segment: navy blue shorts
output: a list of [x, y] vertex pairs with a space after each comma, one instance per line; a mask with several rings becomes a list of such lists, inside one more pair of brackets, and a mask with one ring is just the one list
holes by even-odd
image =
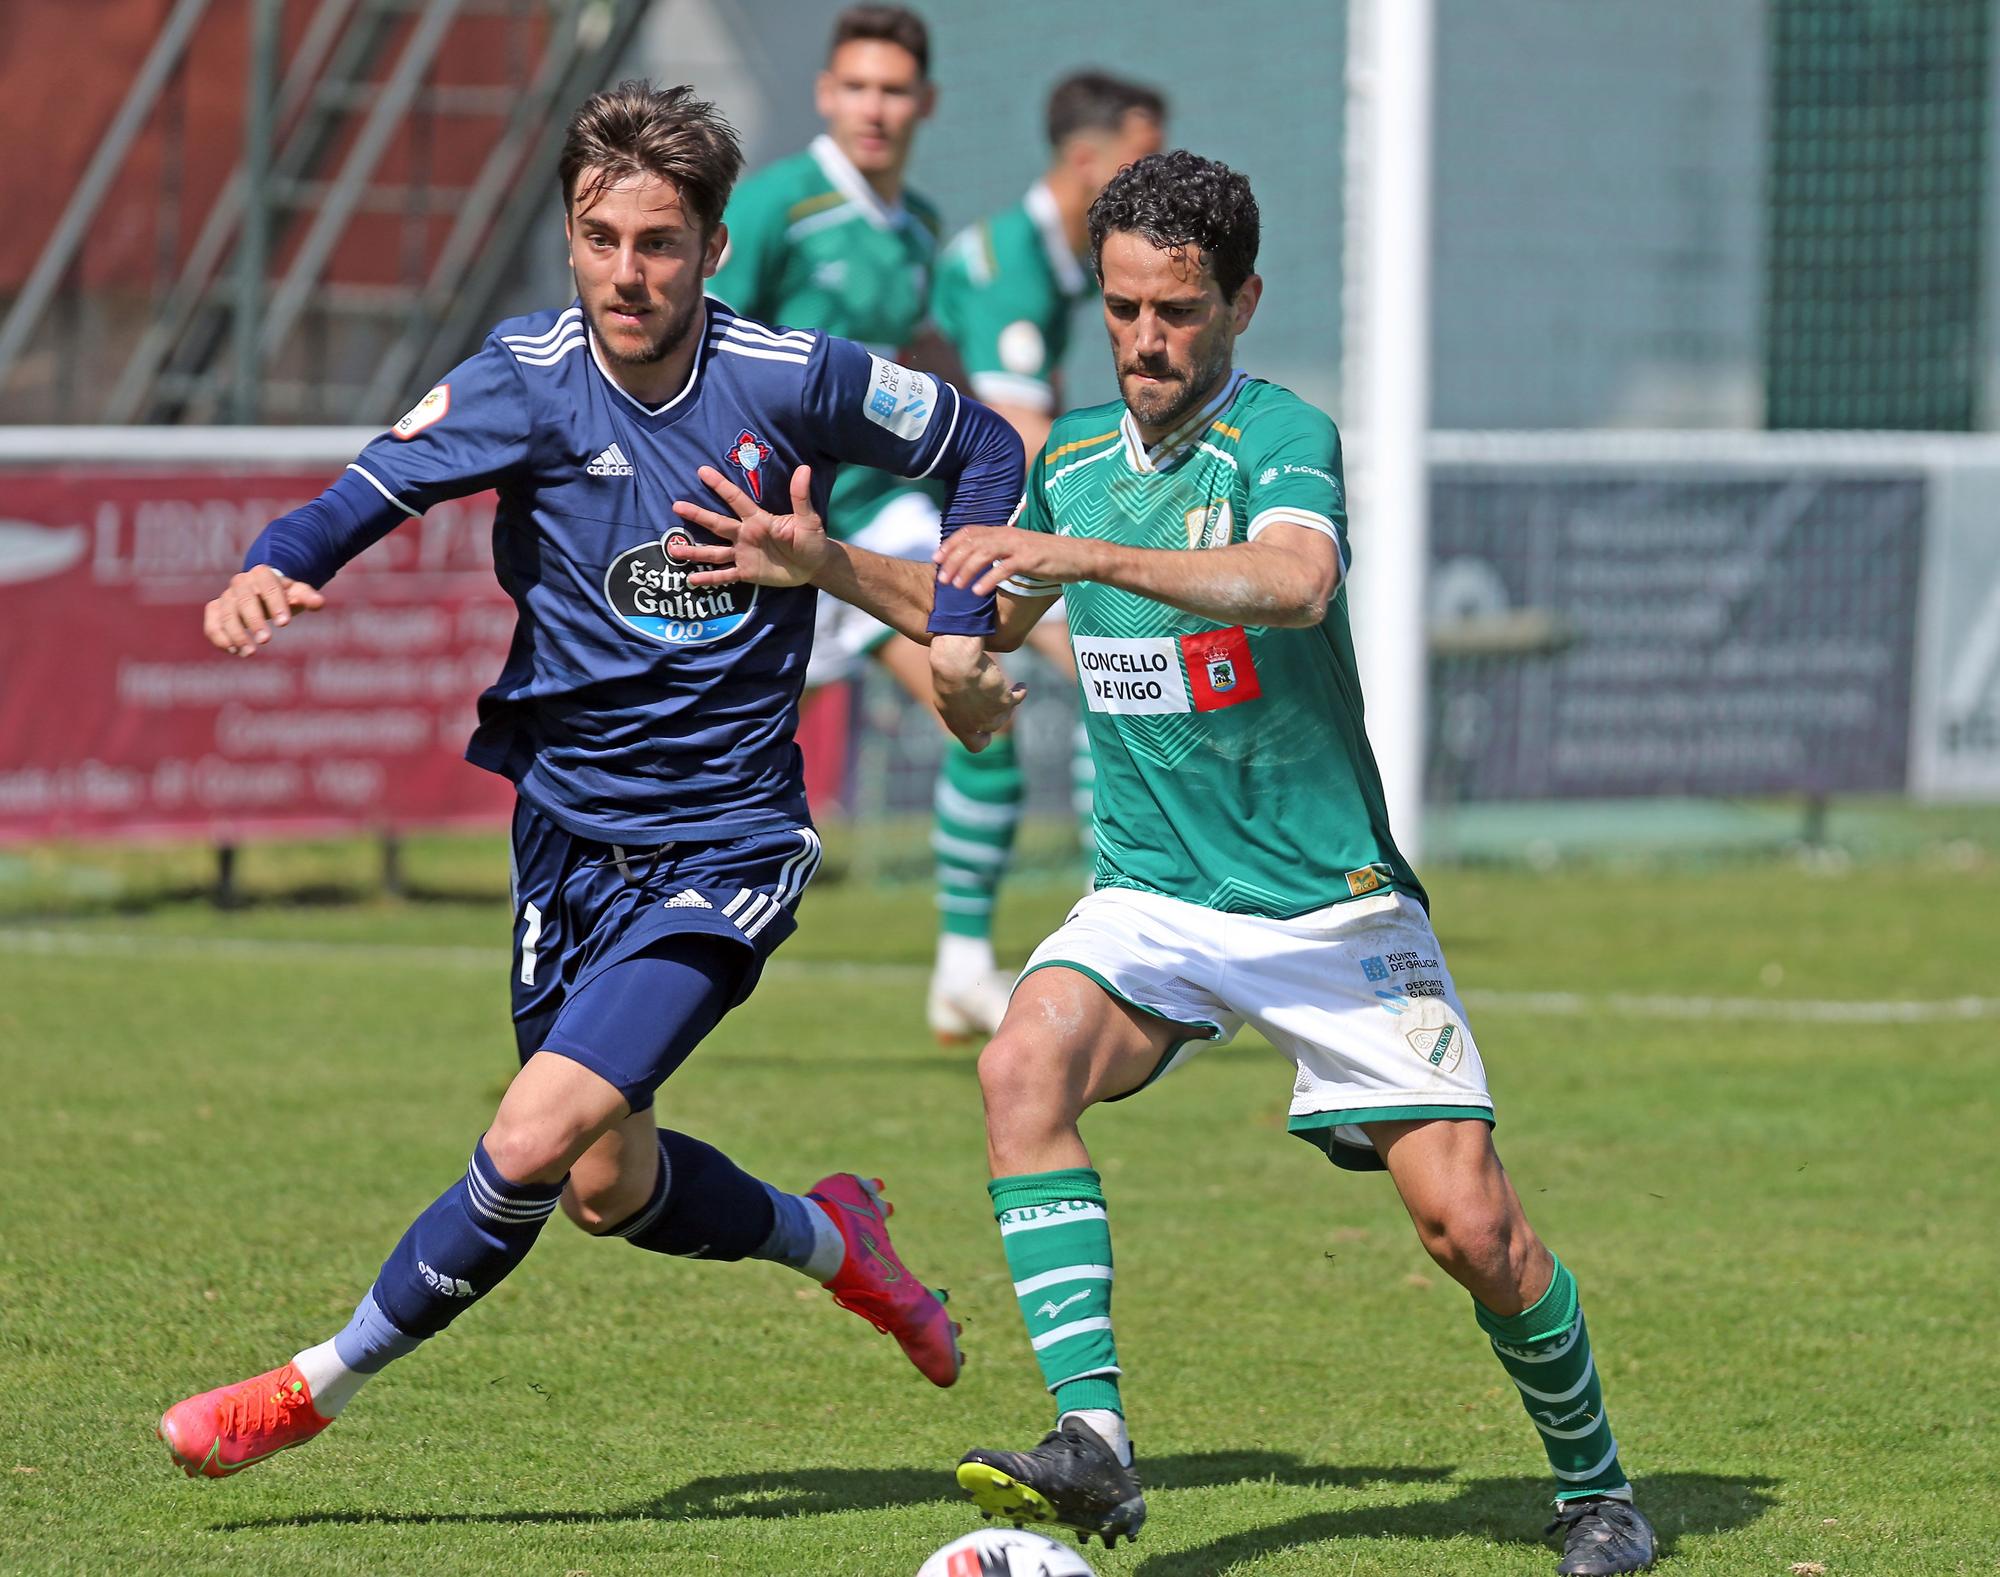
[[715, 1021], [749, 995], [772, 951], [796, 929], [795, 907], [821, 861], [821, 843], [811, 826], [792, 826], [721, 842], [679, 842], [644, 848], [595, 842], [569, 833], [525, 800], [517, 800], [512, 829], [512, 878], [515, 930], [511, 1009], [522, 1063], [544, 1048], [579, 1062], [617, 1087], [635, 1111], [651, 1105], [653, 1094]]

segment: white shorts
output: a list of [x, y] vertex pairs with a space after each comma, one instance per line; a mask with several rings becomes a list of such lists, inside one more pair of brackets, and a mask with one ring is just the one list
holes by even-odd
[[[810, 689], [854, 677], [860, 671], [860, 663], [896, 632], [860, 609], [822, 592], [817, 603], [814, 641], [808, 661], [806, 687]], [[849, 540], [868, 551], [899, 559], [929, 561], [939, 545], [941, 516], [934, 500], [922, 492], [913, 491], [891, 495], [868, 523]]]
[[1396, 892], [1344, 902], [1287, 921], [1224, 912], [1129, 888], [1105, 888], [1080, 900], [1061, 927], [1035, 950], [1021, 977], [1047, 967], [1068, 967], [1089, 976], [1109, 993], [1149, 1013], [1196, 1029], [1197, 1035], [1172, 1046], [1146, 1084], [1179, 1066], [1206, 1044], [1227, 1042], [1248, 1022], [1297, 1067], [1287, 1130], [1321, 1147], [1337, 1165], [1378, 1170], [1382, 1164], [1361, 1123], [1434, 1118], [1494, 1119], [1483, 1064], [1426, 912], [1414, 899]]

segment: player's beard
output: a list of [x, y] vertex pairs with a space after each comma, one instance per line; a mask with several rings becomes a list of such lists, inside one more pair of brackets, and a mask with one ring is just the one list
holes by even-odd
[[[1220, 326], [1214, 340], [1194, 346], [1185, 376], [1165, 357], [1153, 362], [1143, 358], [1118, 370], [1122, 398], [1138, 424], [1164, 432], [1172, 429], [1201, 403], [1228, 370], [1233, 358], [1233, 336]], [[1138, 373], [1164, 381], [1134, 389], [1127, 379]]]
[[591, 308], [591, 315], [598, 345], [607, 361], [626, 366], [646, 366], [656, 364], [673, 355], [685, 342], [703, 305], [703, 298], [697, 295], [650, 343], [635, 351], [617, 349], [602, 320], [605, 308]]

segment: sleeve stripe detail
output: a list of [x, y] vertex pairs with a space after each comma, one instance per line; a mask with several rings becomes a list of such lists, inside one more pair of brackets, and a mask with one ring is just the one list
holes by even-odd
[[865, 214], [859, 205], [844, 200], [836, 206], [819, 211], [788, 225], [784, 233], [786, 241], [797, 241], [820, 230], [847, 222], [850, 217]]
[[530, 354], [517, 349], [513, 353], [517, 361], [526, 366], [544, 367], [552, 365], [586, 343], [586, 336], [579, 327], [571, 336], [558, 341], [551, 347]]
[[1073, 461], [1048, 475], [1043, 484], [1045, 489], [1055, 481], [1077, 469], [1119, 455], [1122, 451], [1123, 446], [1119, 444], [1112, 444], [1095, 453]]
[[1013, 595], [1030, 599], [1053, 598], [1062, 594], [1061, 583], [1048, 582], [1021, 575], [1010, 577], [1002, 583], [1001, 589]]
[[804, 351], [796, 352], [785, 350], [760, 348], [745, 344], [733, 342], [717, 335], [710, 340], [711, 347], [718, 352], [758, 359], [786, 362], [802, 366], [808, 365], [809, 357]]
[[786, 218], [789, 223], [808, 216], [813, 213], [847, 201], [844, 195], [837, 191], [829, 191], [793, 204], [787, 211]]
[[573, 307], [564, 311], [556, 320], [549, 330], [539, 335], [516, 335], [502, 336], [503, 342], [510, 346], [531, 351], [539, 347], [547, 346], [563, 336], [568, 330], [582, 326], [580, 309]]
[[1040, 411], [1052, 410], [1054, 402], [1053, 389], [1047, 381], [1028, 376], [1001, 372], [979, 372], [970, 375], [974, 393], [987, 402], [1000, 401]]
[[1328, 517], [1314, 512], [1290, 506], [1274, 506], [1256, 514], [1246, 528], [1245, 541], [1254, 541], [1267, 526], [1277, 524], [1291, 524], [1323, 534], [1334, 542], [1343, 574], [1347, 569], [1347, 553], [1334, 522]]
[[806, 350], [812, 346], [814, 338], [812, 331], [773, 330], [745, 319], [718, 314], [712, 318], [710, 333], [718, 333], [756, 343], [790, 347]]
[[350, 463], [345, 469], [358, 473], [386, 500], [411, 518], [421, 518], [421, 512], [411, 508], [399, 499], [375, 476], [357, 463]]
[[1078, 450], [1118, 437], [1120, 431], [1115, 428], [1110, 431], [1089, 437], [1072, 441], [1046, 453], [1044, 460], [1045, 464], [1051, 465], [1066, 455]]
[[917, 479], [928, 477], [950, 447], [962, 409], [963, 401], [955, 387], [945, 384], [952, 392], [954, 404], [951, 420], [942, 442], [932, 460], [918, 475]]

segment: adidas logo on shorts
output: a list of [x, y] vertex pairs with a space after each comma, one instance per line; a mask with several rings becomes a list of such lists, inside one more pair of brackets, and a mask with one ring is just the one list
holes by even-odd
[[683, 890], [664, 902], [663, 907], [668, 909], [681, 908], [698, 908], [709, 909], [714, 906], [699, 893], [691, 888]]
[[589, 463], [586, 469], [589, 475], [607, 477], [628, 477], [635, 474], [634, 468], [618, 444], [614, 442]]

